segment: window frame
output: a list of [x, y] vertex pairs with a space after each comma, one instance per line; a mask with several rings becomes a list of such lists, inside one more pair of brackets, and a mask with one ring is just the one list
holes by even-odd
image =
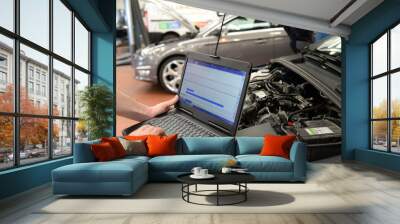
[[[71, 32], [71, 59], [67, 59], [53, 51], [53, 31], [53, 0], [48, 0], [49, 4], [49, 45], [48, 49], [27, 39], [20, 35], [20, 0], [14, 0], [13, 3], [14, 16], [13, 21], [14, 30], [12, 31], [0, 26], [0, 34], [13, 40], [14, 47], [12, 52], [13, 62], [11, 69], [14, 81], [13, 112], [4, 112], [0, 111], [0, 116], [5, 117], [10, 116], [13, 120], [13, 152], [14, 156], [13, 166], [10, 167], [0, 168], [0, 172], [21, 167], [45, 162], [50, 160], [68, 157], [73, 155], [75, 139], [75, 124], [80, 118], [75, 116], [75, 108], [72, 107], [70, 116], [59, 116], [53, 115], [53, 58], [71, 67], [71, 91], [73, 95], [71, 101], [72, 106], [75, 102], [75, 90], [74, 86], [75, 78], [75, 69], [76, 69], [88, 75], [89, 79], [88, 86], [92, 85], [92, 66], [91, 55], [92, 45], [91, 41], [92, 35], [92, 31], [82, 19], [65, 0], [58, 0], [68, 8], [71, 12], [71, 16], [70, 20], [72, 29]], [[20, 45], [22, 44], [48, 56], [48, 84], [46, 88], [48, 100], [48, 111], [46, 115], [21, 113], [20, 108], [20, 69], [21, 62], [20, 59]], [[47, 157], [40, 161], [31, 163], [21, 164], [20, 157], [20, 118], [42, 118], [47, 119], [48, 125], [47, 147], [48, 153]], [[53, 121], [62, 120], [71, 121], [71, 154], [60, 156], [54, 156], [53, 136]], [[88, 32], [88, 70], [75, 63], [75, 18], [81, 23]], [[27, 83], [30, 79], [30, 75], [28, 69], [29, 64], [27, 64], [27, 71], [26, 75]], [[36, 70], [33, 70], [33, 78], [34, 84], [36, 79]], [[39, 83], [41, 83], [41, 79], [38, 79]]]
[[[392, 86], [391, 84], [392, 76], [400, 72], [400, 67], [391, 69], [391, 50], [392, 52], [391, 43], [391, 33], [392, 29], [400, 25], [400, 20], [393, 24], [369, 43], [369, 105], [369, 133], [369, 150], [384, 152], [394, 154], [400, 154], [400, 152], [396, 152], [392, 151], [392, 121], [400, 121], [400, 117], [393, 117], [392, 114], [392, 97], [391, 99]], [[373, 81], [382, 77], [386, 77], [387, 95], [387, 103], [386, 108], [387, 112], [385, 118], [373, 118]], [[375, 75], [373, 73], [373, 44], [385, 35], [387, 35], [387, 64], [386, 71]], [[373, 123], [378, 121], [387, 122], [387, 130], [386, 147], [386, 151], [381, 150], [374, 148]]]

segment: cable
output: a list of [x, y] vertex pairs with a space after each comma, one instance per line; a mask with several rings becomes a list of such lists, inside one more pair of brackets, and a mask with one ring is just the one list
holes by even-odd
[[225, 12], [222, 19], [222, 20], [220, 29], [217, 41], [215, 48], [214, 55], [214, 57], [220, 57], [217, 55], [218, 45], [219, 47], [220, 38], [222, 33], [222, 29], [223, 27], [226, 14]]

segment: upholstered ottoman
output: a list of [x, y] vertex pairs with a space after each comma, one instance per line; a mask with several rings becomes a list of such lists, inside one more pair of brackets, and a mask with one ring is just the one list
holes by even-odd
[[79, 195], [130, 195], [136, 192], [141, 186], [147, 182], [148, 178], [148, 168], [147, 157], [139, 156], [133, 156], [118, 160], [105, 162], [99, 162], [77, 163], [61, 167], [52, 171], [53, 183], [53, 193], [56, 194]]

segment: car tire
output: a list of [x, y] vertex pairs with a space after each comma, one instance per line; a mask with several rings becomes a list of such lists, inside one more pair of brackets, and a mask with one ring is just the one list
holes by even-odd
[[172, 56], [163, 62], [160, 67], [158, 76], [161, 87], [165, 89], [167, 91], [173, 93], [177, 93], [179, 89], [180, 84], [183, 71], [183, 69], [185, 62], [185, 57], [183, 56]]
[[175, 40], [179, 39], [180, 36], [178, 34], [174, 33], [167, 33], [163, 35], [161, 39], [161, 41], [171, 40]]

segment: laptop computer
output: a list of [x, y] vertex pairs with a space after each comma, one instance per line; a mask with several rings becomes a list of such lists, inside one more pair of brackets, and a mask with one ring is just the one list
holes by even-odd
[[234, 136], [236, 133], [249, 80], [251, 67], [250, 63], [233, 59], [197, 53], [189, 53], [187, 56], [181, 83], [178, 94], [180, 99], [174, 109], [168, 112], [130, 127], [123, 131], [123, 135], [127, 135], [136, 129], [145, 124], [156, 126], [163, 128], [166, 134], [177, 134], [181, 137], [227, 136]]

